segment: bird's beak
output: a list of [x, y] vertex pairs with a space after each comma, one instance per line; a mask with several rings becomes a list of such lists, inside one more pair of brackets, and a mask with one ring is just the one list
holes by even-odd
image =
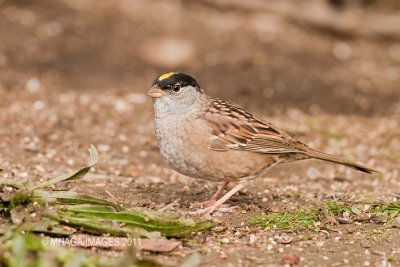
[[154, 98], [161, 98], [159, 97], [165, 96], [165, 94], [160, 88], [156, 87], [152, 87], [146, 94], [151, 97]]

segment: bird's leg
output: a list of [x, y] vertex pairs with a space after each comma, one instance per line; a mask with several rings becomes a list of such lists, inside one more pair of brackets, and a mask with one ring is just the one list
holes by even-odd
[[216, 210], [233, 195], [237, 192], [242, 189], [246, 186], [247, 182], [246, 180], [242, 180], [244, 181], [240, 181], [238, 185], [237, 185], [212, 205], [206, 208], [198, 210], [193, 212], [189, 212], [189, 214], [196, 215], [200, 215], [205, 214], [209, 215], [210, 214]]
[[208, 207], [212, 205], [216, 202], [218, 198], [224, 190], [225, 190], [229, 183], [229, 181], [227, 181], [223, 183], [216, 192], [209, 200], [202, 202], [195, 202], [190, 204], [191, 207], [201, 207], [203, 206]]
[[[234, 207], [229, 208], [221, 207], [224, 202], [226, 201], [233, 195], [240, 190], [244, 188], [247, 184], [247, 180], [242, 180], [242, 181], [222, 197], [217, 201], [214, 200], [214, 203], [211, 202], [211, 205], [207, 206], [203, 209], [198, 210], [193, 212], [188, 212], [188, 214], [197, 215], [207, 214], [208, 215], [215, 211], [216, 210], [224, 211], [228, 211]], [[263, 176], [266, 173], [272, 168], [286, 161], [288, 159], [284, 158], [278, 158], [263, 170], [257, 177]], [[210, 201], [215, 197], [216, 198], [223, 190], [228, 184], [230, 182], [225, 182], [222, 186], [213, 197]]]

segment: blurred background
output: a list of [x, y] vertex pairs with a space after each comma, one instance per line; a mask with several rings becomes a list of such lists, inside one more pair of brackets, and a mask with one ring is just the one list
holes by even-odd
[[2, 0], [0, 8], [0, 85], [3, 90], [13, 91], [39, 87], [54, 92], [94, 90], [99, 93], [110, 91], [121, 92], [144, 92], [158, 74], [172, 70], [187, 72], [197, 78], [200, 84], [211, 94], [256, 107], [268, 113], [281, 112], [282, 108], [295, 107], [307, 112], [351, 113], [363, 115], [388, 114], [399, 112], [400, 50], [400, 2], [395, 0], [321, 0], [293, 1], [287, 0], [265, 1], [261, 0], [239, 1], [210, 0], [194, 1], [149, 1], [43, 0], [39, 1], [19, 0]]
[[[65, 170], [65, 161], [72, 167], [78, 164], [74, 157], [85, 158], [87, 145], [94, 142], [103, 155], [99, 169], [105, 173], [138, 178], [146, 174], [156, 176], [169, 168], [158, 170], [161, 161], [153, 132], [153, 117], [151, 103], [144, 94], [158, 75], [170, 71], [182, 71], [195, 77], [208, 94], [237, 103], [286, 130], [314, 147], [364, 162], [389, 174], [388, 180], [398, 177], [396, 165], [399, 159], [400, 75], [400, 2], [396, 0], [196, 0], [169, 1], [123, 0], [0, 0], [0, 133], [1, 163], [16, 173], [25, 168], [41, 177], [47, 175], [49, 171]], [[325, 174], [331, 178], [335, 176], [332, 165], [320, 165], [332, 167]], [[311, 169], [309, 177], [317, 177], [321, 173]]]

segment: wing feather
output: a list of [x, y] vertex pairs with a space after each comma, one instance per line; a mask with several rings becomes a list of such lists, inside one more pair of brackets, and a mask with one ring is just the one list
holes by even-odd
[[219, 151], [225, 151], [229, 149], [243, 150], [258, 153], [272, 154], [287, 153], [293, 153], [304, 152], [301, 146], [296, 145], [297, 141], [275, 127], [271, 124], [258, 119], [251, 114], [234, 105], [218, 99], [212, 99], [208, 112], [204, 115], [213, 135], [213, 142], [210, 148]]

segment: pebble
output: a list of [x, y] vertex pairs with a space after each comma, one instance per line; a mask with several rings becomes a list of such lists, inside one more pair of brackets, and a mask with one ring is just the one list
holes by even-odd
[[249, 243], [252, 244], [256, 243], [258, 239], [256, 235], [252, 234], [251, 234], [249, 238]]
[[317, 169], [313, 167], [309, 168], [308, 167], [306, 174], [307, 175], [309, 179], [314, 180], [320, 177], [321, 175], [320, 171]]
[[116, 100], [114, 104], [114, 107], [117, 112], [121, 114], [121, 113], [125, 113], [128, 109], [128, 107], [127, 103], [123, 100], [119, 99], [120, 100]]
[[221, 242], [222, 244], [226, 244], [230, 243], [230, 242], [229, 238], [223, 237], [225, 238], [221, 238]]
[[220, 259], [225, 260], [229, 257], [228, 256], [224, 251], [220, 251]]
[[344, 42], [339, 42], [335, 44], [332, 51], [334, 56], [341, 61], [346, 61], [350, 59], [352, 55], [352, 49], [350, 45], [348, 43]]
[[394, 220], [393, 218], [392, 225], [394, 227], [400, 228], [400, 218], [398, 215]]
[[142, 150], [139, 152], [139, 156], [142, 157], [146, 157], [148, 154], [148, 152], [144, 150]]
[[45, 24], [44, 27], [45, 32], [48, 36], [53, 37], [60, 35], [62, 33], [63, 29], [61, 24], [55, 21], [52, 21]]
[[283, 235], [278, 238], [279, 243], [284, 244], [289, 244], [293, 241], [292, 237], [291, 237], [287, 235]]
[[27, 82], [25, 86], [25, 88], [28, 92], [32, 93], [36, 93], [41, 88], [41, 84], [39, 80], [36, 78], [30, 78]]
[[33, 109], [38, 110], [42, 110], [44, 107], [45, 106], [43, 101], [39, 100], [38, 100], [34, 102], [32, 106]]
[[361, 213], [361, 212], [357, 207], [353, 206], [352, 205], [351, 211], [356, 215], [360, 215]]
[[190, 187], [188, 185], [184, 185], [186, 186], [183, 186], [182, 191], [185, 192], [189, 192], [190, 191]]
[[36, 165], [35, 168], [37, 171], [44, 173], [46, 172], [44, 168], [40, 165]]
[[98, 145], [98, 150], [101, 152], [106, 152], [110, 151], [110, 146], [106, 144], [102, 144]]
[[344, 224], [351, 224], [353, 221], [349, 218], [343, 217], [339, 217], [338, 219], [339, 223]]
[[26, 172], [22, 172], [17, 175], [21, 178], [27, 178], [28, 177], [28, 173]]

